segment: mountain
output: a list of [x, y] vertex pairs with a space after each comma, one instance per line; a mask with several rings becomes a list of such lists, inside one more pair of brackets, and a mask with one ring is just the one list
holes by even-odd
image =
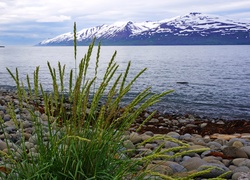
[[[220, 16], [211, 15], [199, 13], [190, 13], [185, 15], [154, 22], [148, 21], [140, 23], [132, 22], [133, 21], [116, 23], [109, 25], [104, 25], [83, 29], [77, 33], [78, 45], [87, 45], [96, 37], [97, 41], [101, 40], [102, 45], [229, 45], [246, 44], [250, 45], [250, 22], [242, 22], [236, 21]], [[45, 40], [39, 43], [40, 46], [73, 45], [73, 33], [69, 32], [50, 39]]]

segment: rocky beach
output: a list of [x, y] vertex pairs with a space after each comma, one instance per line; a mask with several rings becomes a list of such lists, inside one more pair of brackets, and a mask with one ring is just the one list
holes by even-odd
[[[175, 157], [166, 159], [160, 158], [154, 159], [146, 168], [158, 173], [175, 177], [184, 177], [191, 173], [197, 173], [209, 167], [214, 167], [209, 173], [201, 175], [193, 179], [208, 179], [217, 177], [224, 174], [226, 179], [250, 179], [250, 121], [246, 120], [233, 120], [229, 121], [221, 119], [211, 119], [204, 117], [200, 117], [187, 114], [185, 115], [162, 114], [158, 112], [148, 122], [141, 126], [143, 121], [149, 116], [149, 112], [144, 111], [137, 120], [126, 133], [124, 137], [125, 140], [123, 144], [124, 148], [130, 152], [129, 156], [132, 158], [142, 158], [147, 155], [149, 155], [160, 146], [162, 147], [161, 151], [164, 151], [166, 156], [171, 156]], [[45, 143], [48, 138], [48, 118], [44, 113], [30, 104], [24, 104], [22, 111], [19, 106], [20, 104], [14, 89], [0, 88], [0, 117], [3, 128], [0, 131], [0, 152], [8, 153], [7, 143], [15, 153], [18, 158], [21, 151], [20, 145], [22, 137], [24, 134], [26, 150], [31, 157], [39, 156], [37, 149], [37, 137], [34, 133], [35, 129], [33, 125], [33, 121], [28, 108], [34, 109], [34, 112], [37, 117], [37, 121], [43, 126], [43, 139]], [[188, 144], [185, 150], [194, 150], [194, 152], [181, 156], [173, 156], [176, 154], [181, 153], [183, 149], [174, 150], [183, 144], [177, 142]], [[13, 115], [9, 112], [8, 105], [11, 101], [13, 105], [16, 119], [12, 119]], [[1, 158], [0, 167], [4, 166], [3, 158]], [[171, 137], [177, 141], [172, 141], [167, 137]], [[140, 131], [135, 130], [141, 125]], [[200, 153], [198, 149], [204, 149]], [[151, 139], [155, 139], [152, 141], [147, 141]]]

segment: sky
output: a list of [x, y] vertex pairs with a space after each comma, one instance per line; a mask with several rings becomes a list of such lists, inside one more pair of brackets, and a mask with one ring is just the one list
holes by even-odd
[[0, 0], [0, 45], [33, 45], [37, 44], [43, 40], [54, 37], [61, 34], [73, 31], [73, 25], [76, 21], [78, 31], [82, 29], [104, 24], [111, 24], [116, 22], [125, 21], [141, 22], [146, 21], [156, 21], [171, 18], [192, 12], [196, 12], [224, 16], [235, 20], [250, 21], [250, 0], [152, 0], [90, 0], [86, 1], [82, 0]]

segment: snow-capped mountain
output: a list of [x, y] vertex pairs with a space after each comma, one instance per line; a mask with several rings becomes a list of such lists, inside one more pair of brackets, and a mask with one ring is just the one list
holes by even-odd
[[[103, 45], [189, 45], [212, 44], [250, 44], [250, 22], [242, 22], [236, 21], [220, 16], [210, 15], [199, 13], [190, 13], [185, 15], [159, 21], [153, 22], [148, 21], [140, 23], [132, 22], [119, 22], [109, 25], [104, 25], [83, 29], [77, 33], [78, 45], [88, 45], [95, 36], [98, 41], [101, 40]], [[73, 33], [66, 33], [41, 42], [37, 45], [73, 45]]]

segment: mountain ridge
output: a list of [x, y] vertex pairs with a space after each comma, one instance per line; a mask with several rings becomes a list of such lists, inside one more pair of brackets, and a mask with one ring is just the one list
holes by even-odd
[[[105, 24], [89, 28], [85, 28], [77, 32], [77, 37], [78, 45], [87, 45], [92, 41], [94, 37], [104, 45], [230, 45], [245, 44], [250, 45], [250, 22], [243, 22], [237, 21], [220, 16], [192, 12], [184, 15], [158, 21], [153, 21], [135, 22], [131, 21], [123, 22], [117, 22], [110, 25]], [[43, 41], [38, 44], [40, 46], [48, 46], [73, 45], [73, 33], [69, 32]]]

